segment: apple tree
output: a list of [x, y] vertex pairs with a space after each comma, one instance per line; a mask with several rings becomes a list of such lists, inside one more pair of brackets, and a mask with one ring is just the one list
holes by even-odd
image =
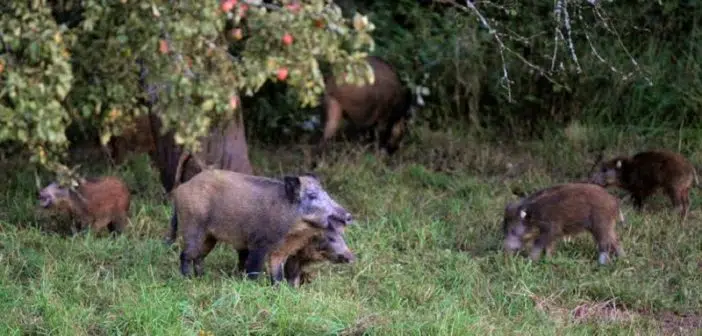
[[74, 174], [64, 164], [69, 143], [65, 130], [74, 122], [92, 125], [100, 132], [100, 141], [104, 144], [145, 113], [157, 113], [164, 132], [171, 131], [177, 144], [189, 151], [197, 151], [201, 139], [214, 126], [231, 119], [241, 110], [240, 95], [253, 95], [267, 80], [284, 81], [296, 92], [302, 106], [316, 106], [325, 86], [319, 63], [329, 64], [331, 71], [346, 74], [340, 79], [359, 84], [373, 81], [372, 72], [364, 58], [373, 47], [372, 33], [374, 26], [360, 13], [345, 18], [335, 2], [323, 0], [284, 0], [280, 1], [228, 0], [138, 1], [134, 0], [104, 1], [91, 0], [73, 1], [10, 1], [0, 6], [0, 142], [20, 143], [30, 151], [32, 161], [59, 175], [59, 180], [66, 181]]

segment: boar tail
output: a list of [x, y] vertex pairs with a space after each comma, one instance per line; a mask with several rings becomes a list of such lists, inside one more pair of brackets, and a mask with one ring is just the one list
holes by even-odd
[[170, 222], [170, 226], [168, 235], [165, 241], [166, 245], [171, 245], [176, 241], [178, 222], [177, 213], [174, 205]]
[[173, 186], [171, 190], [175, 190], [182, 182], [182, 177], [184, 168], [188, 161], [192, 159], [198, 167], [199, 171], [202, 171], [213, 168], [208, 166], [196, 155], [190, 152], [183, 150], [179, 158], [176, 168], [174, 182]]

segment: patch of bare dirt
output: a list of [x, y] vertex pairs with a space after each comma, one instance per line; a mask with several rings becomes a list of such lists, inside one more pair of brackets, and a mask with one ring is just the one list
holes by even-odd
[[674, 336], [702, 335], [702, 314], [696, 313], [692, 313], [680, 314], [672, 312], [666, 312], [655, 314], [643, 311], [636, 311], [630, 310], [612, 300], [597, 302], [585, 302], [571, 309], [559, 305], [554, 298], [540, 297], [533, 295], [531, 297], [534, 302], [537, 309], [545, 313], [554, 320], [563, 324], [574, 323], [631, 323], [638, 319], [653, 320], [658, 327], [659, 331], [659, 335]]
[[640, 316], [636, 313], [628, 310], [623, 307], [617, 305], [614, 300], [609, 300], [602, 302], [589, 302], [579, 305], [570, 311], [570, 315], [575, 322], [591, 321], [598, 322], [631, 322], [636, 318]]
[[536, 308], [562, 323], [578, 323], [597, 322], [595, 323], [610, 322], [618, 323], [625, 322], [633, 322], [640, 315], [617, 304], [614, 300], [610, 300], [599, 302], [585, 302], [571, 309], [558, 305], [553, 299], [547, 298], [542, 298], [532, 295], [532, 300], [535, 302]]
[[339, 336], [359, 336], [364, 335], [369, 328], [373, 326], [378, 325], [384, 324], [388, 322], [376, 315], [369, 315], [358, 319], [354, 325], [347, 328], [340, 332]]
[[671, 312], [664, 312], [657, 315], [656, 318], [660, 326], [662, 335], [698, 335], [702, 334], [702, 314], [678, 314]]

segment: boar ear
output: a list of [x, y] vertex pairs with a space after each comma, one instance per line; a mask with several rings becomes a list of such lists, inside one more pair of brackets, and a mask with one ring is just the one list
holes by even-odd
[[622, 167], [622, 160], [617, 160], [616, 164], [616, 168], [619, 169]]
[[299, 191], [301, 186], [301, 182], [299, 177], [293, 176], [284, 176], [283, 180], [285, 188], [285, 193], [287, 198], [291, 203], [295, 203], [299, 198]]
[[520, 207], [518, 212], [520, 220], [524, 220], [531, 215], [531, 211], [525, 207]]

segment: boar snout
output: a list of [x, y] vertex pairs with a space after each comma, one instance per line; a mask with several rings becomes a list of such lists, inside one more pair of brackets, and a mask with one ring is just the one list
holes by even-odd
[[336, 207], [335, 211], [330, 215], [330, 219], [331, 221], [335, 221], [345, 225], [351, 224], [353, 221], [353, 217], [351, 213], [340, 207]]
[[356, 258], [353, 252], [352, 252], [347, 248], [342, 251], [336, 252], [338, 251], [334, 251], [333, 256], [334, 257], [330, 258], [333, 263], [345, 264], [349, 264], [354, 262]]
[[40, 193], [38, 197], [39, 205], [44, 208], [48, 208], [51, 204], [52, 203], [51, 198], [50, 196], [45, 194], [46, 193]]
[[349, 250], [344, 253], [340, 254], [337, 258], [337, 259], [339, 262], [340, 263], [353, 263], [355, 260], [355, 255]]
[[522, 247], [522, 243], [520, 237], [515, 236], [510, 234], [505, 238], [504, 243], [504, 250], [509, 253], [513, 253], [518, 250]]
[[600, 173], [595, 173], [589, 177], [588, 182], [594, 184], [602, 186], [606, 184], [604, 176]]
[[351, 250], [348, 247], [341, 233], [342, 230], [328, 230], [325, 236], [324, 249], [326, 250], [327, 258], [334, 263], [351, 263], [355, 260], [355, 256]]

